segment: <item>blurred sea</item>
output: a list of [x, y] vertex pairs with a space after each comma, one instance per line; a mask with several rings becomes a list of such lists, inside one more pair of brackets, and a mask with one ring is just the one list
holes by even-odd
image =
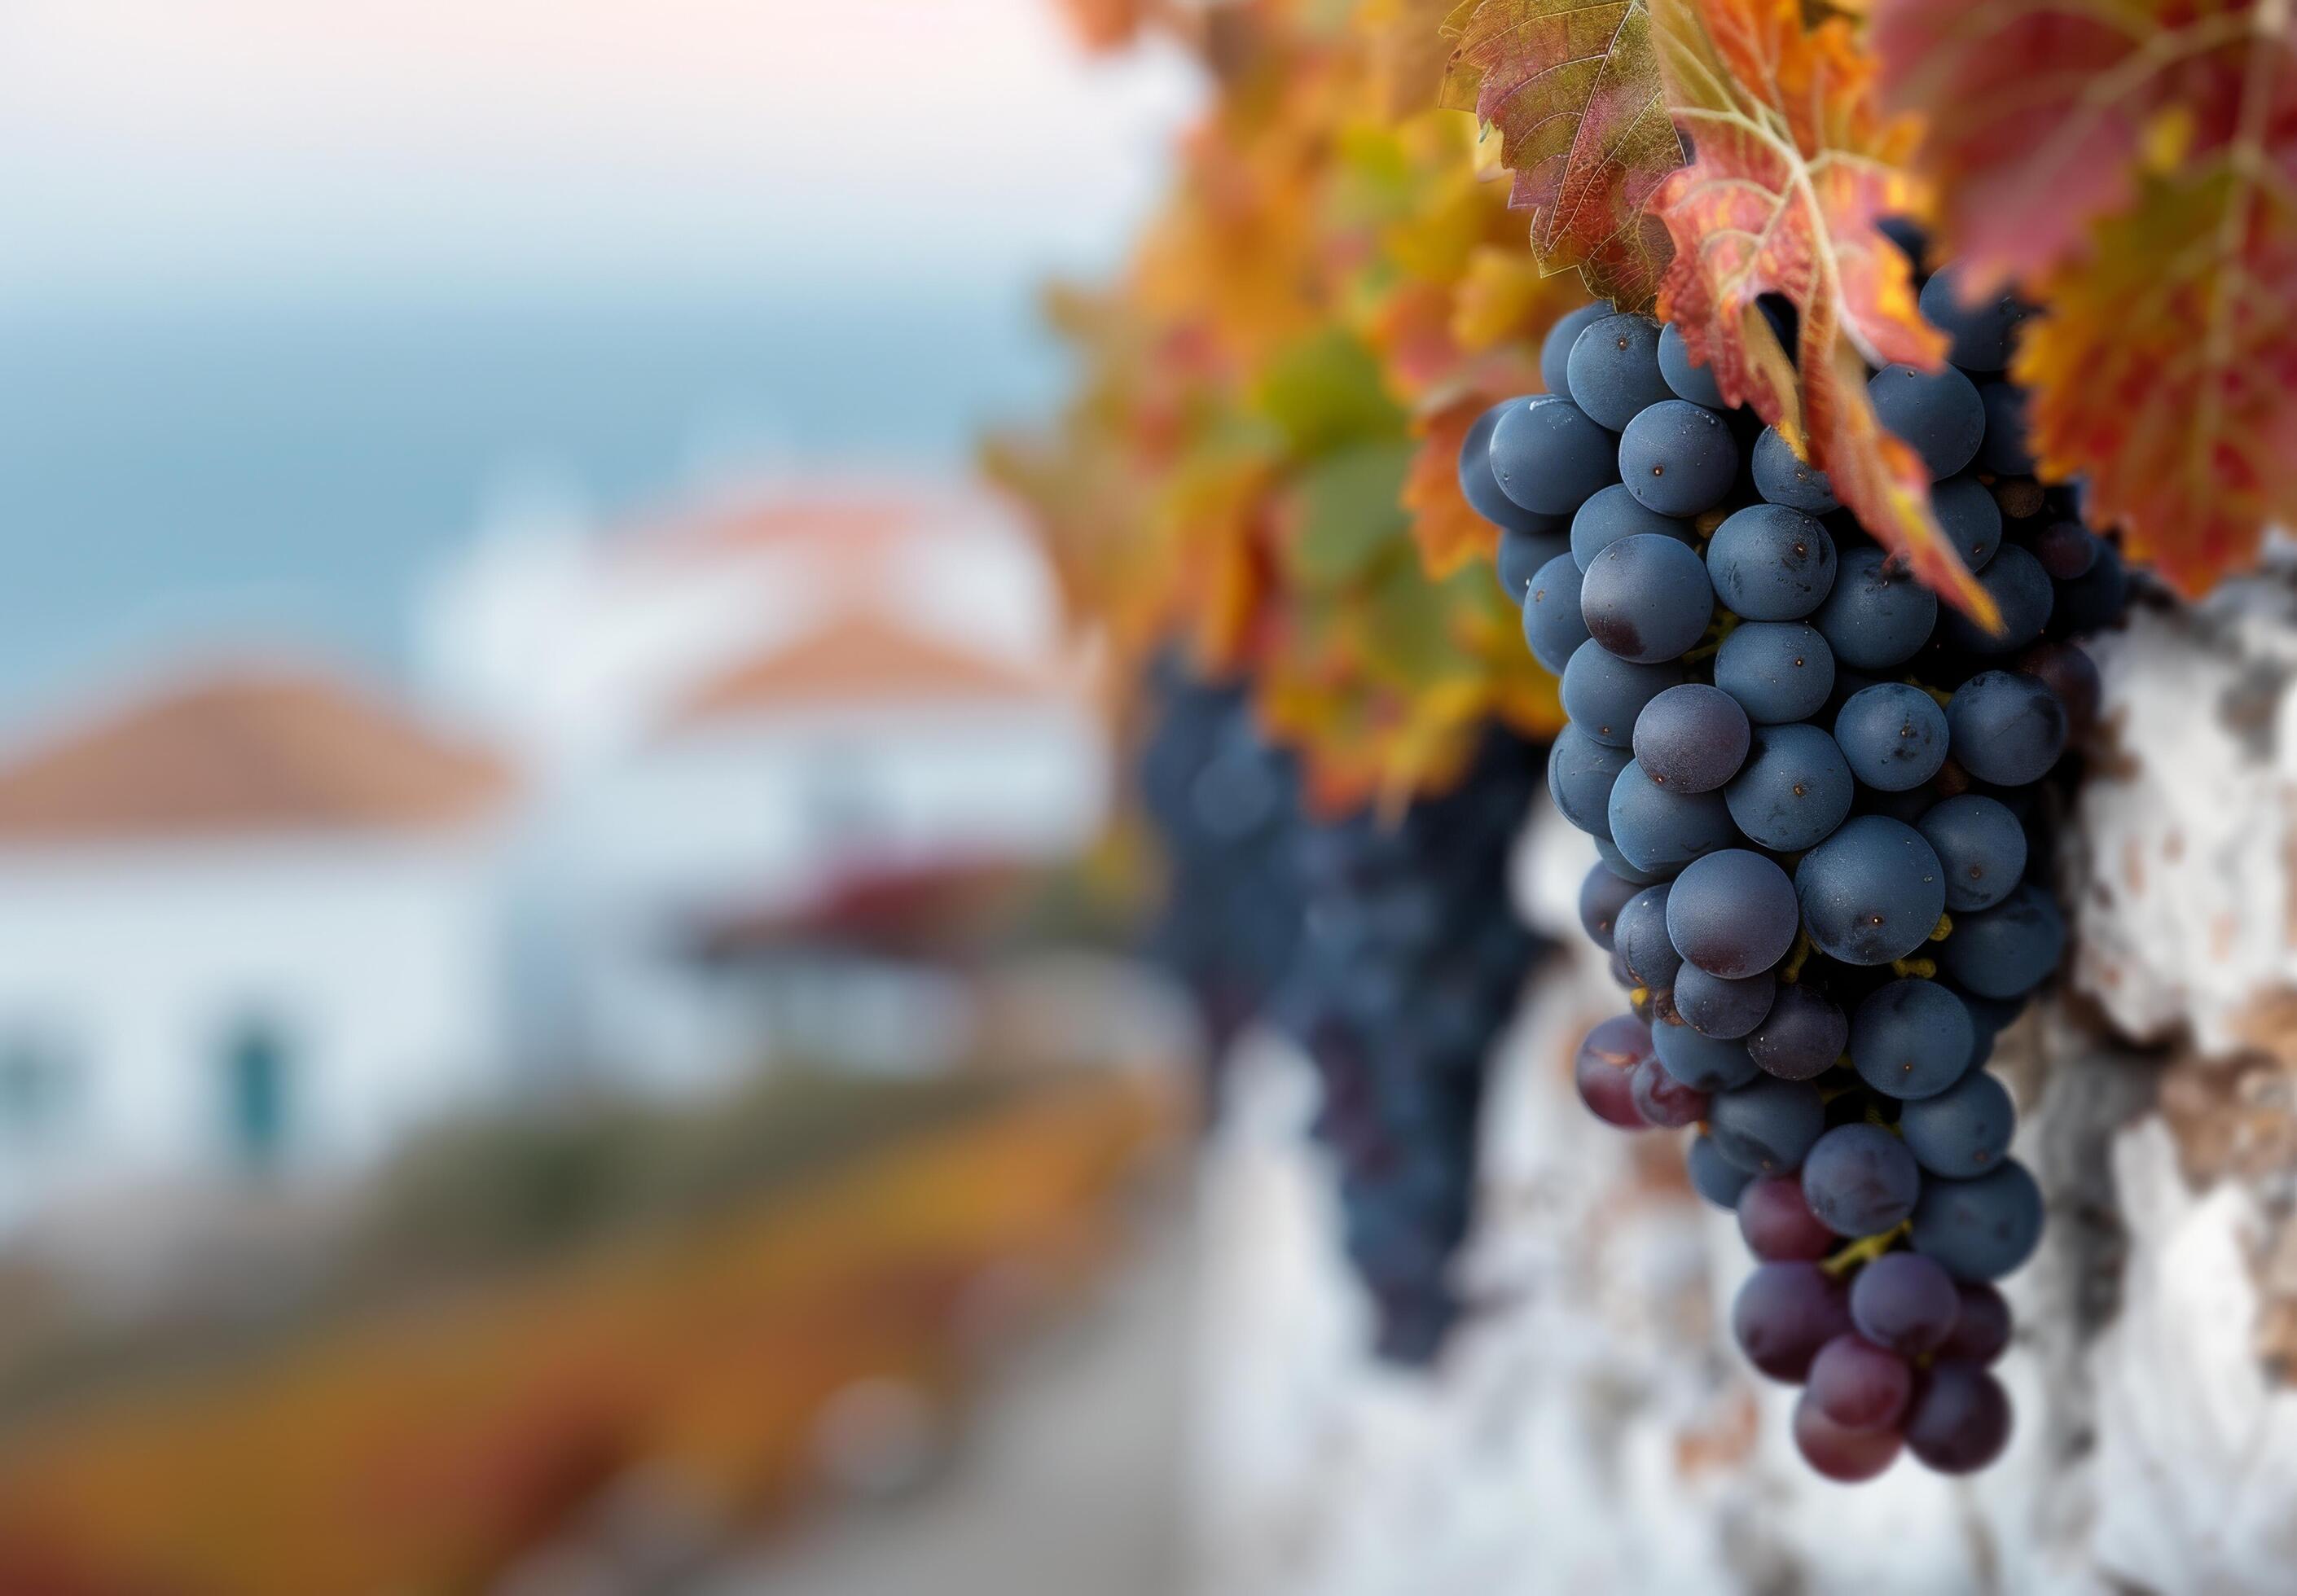
[[429, 571], [506, 495], [568, 497], [604, 517], [643, 507], [711, 477], [806, 465], [886, 465], [907, 473], [964, 468], [981, 425], [1047, 406], [1058, 391], [1062, 363], [1026, 295], [953, 292], [938, 300], [910, 286], [898, 295], [855, 288], [705, 296], [419, 299], [375, 292], [308, 301], [0, 307], [0, 720], [81, 677], [184, 645], [314, 643], [388, 670], [398, 662], [407, 605]]

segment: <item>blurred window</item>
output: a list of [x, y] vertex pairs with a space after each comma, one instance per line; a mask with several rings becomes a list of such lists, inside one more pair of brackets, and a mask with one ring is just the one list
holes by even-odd
[[77, 1068], [70, 1050], [54, 1036], [20, 1034], [0, 1041], [0, 1130], [12, 1139], [37, 1139], [55, 1133], [67, 1117], [77, 1083]]
[[279, 1029], [265, 1021], [243, 1022], [227, 1039], [223, 1061], [227, 1133], [233, 1155], [244, 1166], [259, 1170], [274, 1165], [284, 1150], [290, 1127], [292, 1051]]

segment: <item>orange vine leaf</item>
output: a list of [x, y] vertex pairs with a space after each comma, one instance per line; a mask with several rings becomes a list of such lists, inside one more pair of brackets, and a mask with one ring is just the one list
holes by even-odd
[[[1667, 178], [1651, 202], [1674, 240], [1675, 253], [1659, 290], [1659, 314], [1678, 325], [1692, 360], [1710, 366], [1725, 400], [1750, 405], [1829, 477], [1836, 495], [1881, 542], [1905, 557], [1919, 580], [1987, 626], [1998, 624], [1998, 611], [1939, 525], [1930, 502], [1928, 473], [1914, 451], [1881, 426], [1867, 399], [1865, 366], [1900, 362], [1931, 370], [1941, 364], [1945, 340], [1921, 317], [1907, 261], [1876, 226], [1882, 217], [1921, 210], [1923, 194], [1903, 164], [1914, 130], [1881, 115], [1875, 99], [1873, 66], [1840, 19], [1806, 28], [1798, 0], [1652, 0], [1659, 59], [1675, 117], [1694, 143], [1696, 160]], [[1783, 296], [1798, 311], [1798, 346], [1791, 362], [1758, 301], [1765, 293]]]

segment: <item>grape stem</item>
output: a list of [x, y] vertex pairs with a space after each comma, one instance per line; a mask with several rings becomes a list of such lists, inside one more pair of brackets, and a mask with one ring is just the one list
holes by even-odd
[[1890, 1251], [1900, 1238], [1911, 1233], [1911, 1220], [1904, 1221], [1889, 1230], [1853, 1241], [1822, 1262], [1821, 1268], [1835, 1279], [1840, 1279], [1869, 1262]]

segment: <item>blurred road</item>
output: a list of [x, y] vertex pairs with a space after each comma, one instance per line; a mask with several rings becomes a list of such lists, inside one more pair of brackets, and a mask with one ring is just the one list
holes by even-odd
[[887, 1506], [853, 1510], [779, 1543], [700, 1586], [704, 1596], [998, 1596], [1029, 1591], [1096, 1596], [1172, 1596], [1182, 1584], [1177, 1500], [1192, 1264], [1186, 1215], [1166, 1209], [1145, 1223], [1139, 1255], [1083, 1319], [1022, 1353], [974, 1412], [950, 1471], [916, 1496]]

